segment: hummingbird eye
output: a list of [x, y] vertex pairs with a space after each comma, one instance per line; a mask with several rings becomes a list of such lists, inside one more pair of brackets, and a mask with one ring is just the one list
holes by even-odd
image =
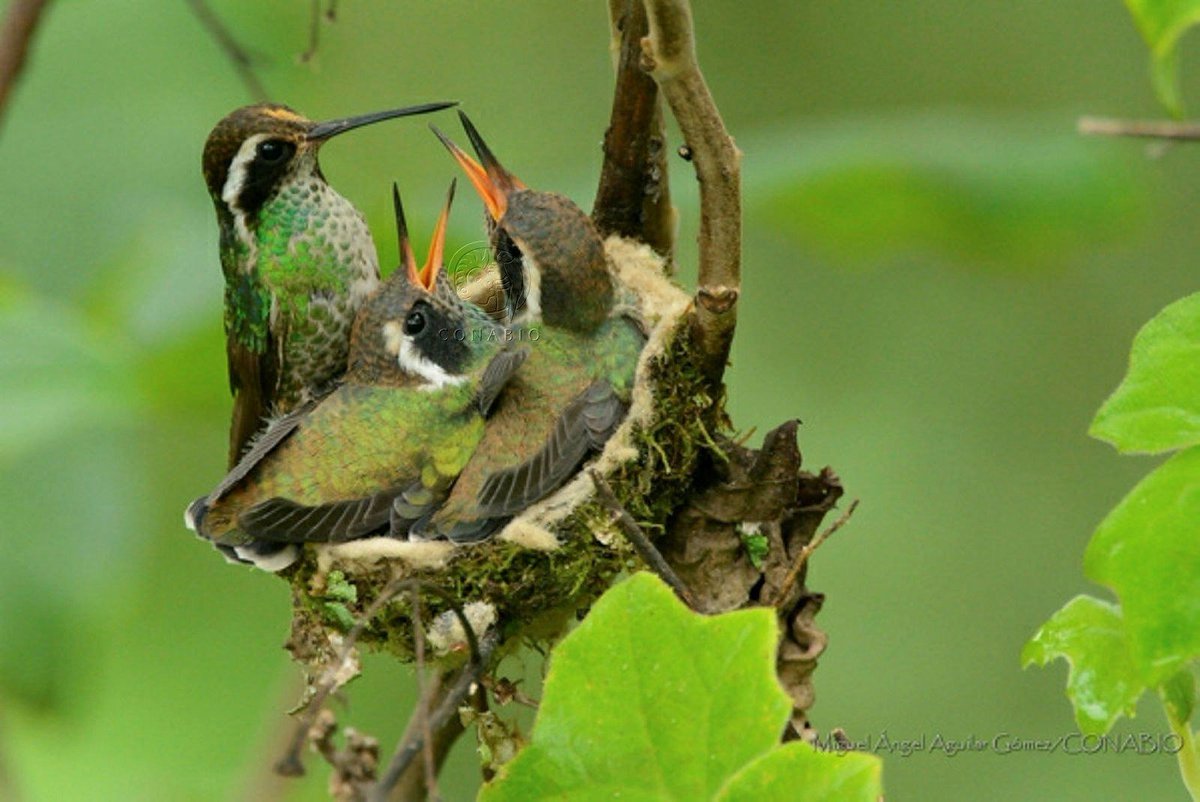
[[259, 143], [256, 148], [256, 154], [258, 159], [262, 162], [268, 164], [278, 164], [291, 155], [294, 150], [294, 145], [288, 141], [271, 139], [273, 140], [265, 140]]
[[407, 317], [404, 324], [404, 333], [410, 336], [418, 334], [426, 327], [426, 318], [424, 313], [420, 310], [413, 310]]

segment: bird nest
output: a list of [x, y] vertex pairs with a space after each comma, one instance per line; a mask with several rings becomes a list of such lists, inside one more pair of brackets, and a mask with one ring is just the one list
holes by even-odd
[[701, 455], [717, 448], [712, 434], [726, 422], [720, 399], [714, 399], [693, 355], [694, 339], [687, 336], [693, 300], [664, 274], [664, 261], [645, 245], [614, 236], [605, 242], [621, 302], [643, 321], [649, 336], [639, 361], [630, 412], [600, 454], [566, 485], [512, 519], [495, 538], [482, 543], [458, 546], [444, 541], [416, 542], [380, 537], [306, 548], [302, 560], [282, 574], [291, 583], [294, 614], [289, 648], [295, 658], [315, 670], [340, 662], [347, 632], [354, 628], [357, 642], [388, 650], [406, 661], [415, 654], [413, 595], [393, 593], [398, 579], [421, 580], [440, 589], [437, 594], [420, 593], [422, 631], [435, 656], [450, 660], [466, 652], [467, 638], [458, 615], [463, 614], [478, 639], [489, 633], [495, 644], [516, 644], [523, 639], [552, 640], [624, 571], [641, 562], [615, 522], [612, 504], [598, 501], [592, 471], [604, 478], [620, 506], [650, 535], [662, 530], [684, 498]]

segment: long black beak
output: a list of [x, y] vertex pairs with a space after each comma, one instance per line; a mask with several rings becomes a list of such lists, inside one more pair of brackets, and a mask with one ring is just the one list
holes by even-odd
[[307, 133], [307, 140], [320, 142], [350, 130], [389, 119], [424, 114], [448, 108], [457, 105], [456, 101], [423, 104], [322, 122], [315, 124]]

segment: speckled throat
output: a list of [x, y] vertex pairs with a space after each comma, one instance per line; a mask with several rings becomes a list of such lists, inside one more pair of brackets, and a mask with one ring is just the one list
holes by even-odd
[[379, 286], [379, 269], [374, 244], [362, 215], [315, 172], [286, 181], [251, 220], [240, 219], [240, 210], [230, 210], [229, 226], [222, 225], [222, 261], [226, 278], [226, 333], [253, 354], [264, 354], [273, 347], [277, 372], [274, 412], [286, 411], [345, 371], [352, 321], [363, 301]]

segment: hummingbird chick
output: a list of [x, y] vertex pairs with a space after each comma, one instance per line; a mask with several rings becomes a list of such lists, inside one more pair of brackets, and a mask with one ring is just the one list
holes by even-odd
[[359, 127], [392, 118], [432, 112], [455, 104], [440, 102], [321, 122], [311, 121], [283, 105], [261, 104], [239, 108], [220, 120], [209, 135], [203, 150], [202, 170], [218, 219], [220, 260], [225, 280], [224, 323], [230, 386], [234, 398], [229, 445], [229, 467], [234, 467], [268, 416], [285, 414], [303, 402], [323, 393], [345, 369], [352, 321], [365, 299], [379, 286], [380, 276], [375, 246], [360, 211], [328, 185], [317, 160], [319, 148], [331, 138]]
[[410, 524], [440, 502], [482, 438], [485, 419], [498, 393], [527, 356], [525, 349], [513, 348], [503, 329], [477, 307], [459, 299], [442, 267], [446, 226], [454, 185], [439, 218], [424, 268], [417, 268], [408, 236], [398, 192], [394, 193], [402, 265], [365, 301], [354, 322], [345, 378], [324, 398], [310, 400], [270, 424], [215, 490], [188, 507], [187, 526], [214, 543], [228, 558], [275, 571], [290, 565], [298, 556], [298, 543], [336, 542], [388, 532], [404, 537]]
[[519, 512], [553, 492], [575, 474], [589, 454], [600, 451], [628, 412], [638, 359], [646, 338], [638, 322], [614, 309], [615, 288], [603, 242], [591, 220], [573, 201], [559, 194], [532, 190], [502, 166], [468, 118], [460, 112], [462, 123], [479, 159], [478, 163], [437, 130], [433, 129], [466, 173], [483, 200], [487, 212], [489, 235], [497, 258], [514, 340], [529, 343], [530, 357], [501, 393], [482, 440], [442, 506], [409, 529], [414, 537], [445, 537], [457, 542], [473, 542], [487, 537]]

